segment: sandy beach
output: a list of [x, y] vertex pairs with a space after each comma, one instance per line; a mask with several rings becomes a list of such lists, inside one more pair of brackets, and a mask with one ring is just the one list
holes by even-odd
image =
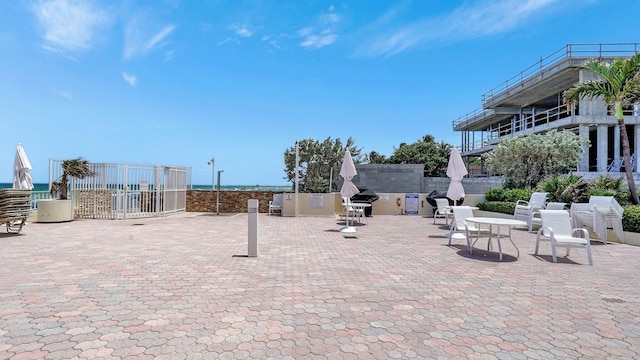
[[500, 263], [496, 252], [486, 252], [486, 241], [479, 241], [472, 256], [460, 239], [447, 247], [446, 226], [420, 216], [374, 216], [357, 229], [356, 238], [346, 238], [337, 230], [343, 225], [335, 219], [323, 217], [293, 218], [259, 215], [259, 257], [247, 258], [247, 214], [218, 216], [201, 213], [184, 213], [163, 218], [118, 221], [84, 220], [53, 224], [29, 223], [19, 235], [0, 234], [0, 359], [267, 359], [399, 359], [454, 358], [500, 359], [637, 358], [640, 354], [640, 247], [592, 242], [594, 266], [588, 266], [585, 250], [573, 250], [570, 256], [552, 264], [549, 243], [543, 243], [540, 256], [534, 256], [535, 234], [517, 228], [511, 233], [521, 253], [518, 259], [513, 245], [503, 241], [504, 260]]

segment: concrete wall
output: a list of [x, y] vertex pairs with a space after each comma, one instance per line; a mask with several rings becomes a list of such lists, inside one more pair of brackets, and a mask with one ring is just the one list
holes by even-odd
[[[448, 177], [423, 177], [424, 171], [424, 165], [406, 164], [356, 164], [358, 174], [353, 180], [354, 184], [360, 188], [367, 188], [375, 192], [404, 193], [423, 193], [428, 194], [434, 190], [443, 191], [447, 191], [450, 181]], [[500, 188], [503, 177], [488, 177], [486, 178], [465, 178], [462, 182], [466, 193], [471, 194], [483, 194], [488, 188]]]
[[[487, 177], [483, 178], [466, 178], [461, 180], [466, 194], [484, 194], [485, 191], [491, 188], [500, 188], [503, 178], [501, 177]], [[442, 177], [436, 178], [431, 177], [427, 178], [423, 178], [421, 191], [428, 194], [434, 190], [443, 191], [447, 191], [450, 183], [450, 179], [446, 177]]]
[[360, 188], [364, 187], [376, 192], [384, 192], [405, 193], [420, 192], [424, 171], [424, 165], [406, 164], [357, 164], [356, 167], [358, 174], [353, 180], [354, 184]]

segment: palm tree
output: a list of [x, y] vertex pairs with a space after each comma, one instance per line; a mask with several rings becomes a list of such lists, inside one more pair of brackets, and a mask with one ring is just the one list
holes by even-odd
[[624, 120], [623, 107], [631, 105], [640, 100], [640, 52], [627, 59], [617, 58], [612, 62], [608, 62], [592, 60], [585, 64], [582, 68], [590, 71], [600, 76], [600, 80], [592, 80], [576, 84], [562, 94], [565, 102], [569, 108], [578, 101], [586, 97], [590, 99], [600, 97], [609, 105], [613, 106], [620, 131], [623, 155], [623, 159], [627, 181], [633, 204], [640, 204], [632, 171], [629, 141]]
[[69, 176], [80, 179], [95, 175], [95, 173], [90, 169], [88, 161], [81, 158], [75, 158], [77, 159], [64, 160], [61, 165], [63, 173], [59, 179], [51, 184], [50, 194], [54, 196], [59, 193], [61, 201], [68, 199], [68, 184]]

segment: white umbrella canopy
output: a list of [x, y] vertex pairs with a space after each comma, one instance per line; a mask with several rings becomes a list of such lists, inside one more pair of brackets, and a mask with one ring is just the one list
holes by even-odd
[[468, 174], [468, 172], [460, 154], [457, 148], [453, 147], [450, 153], [450, 157], [446, 173], [451, 180], [446, 196], [451, 200], [456, 201], [464, 197], [465, 193], [464, 188], [461, 182], [464, 177]]
[[[344, 181], [340, 191], [341, 195], [349, 199], [356, 194], [359, 193], [359, 189], [353, 184], [352, 179], [357, 175], [357, 171], [350, 152], [348, 149], [345, 152], [343, 161], [339, 175], [343, 177]], [[354, 232], [355, 228], [349, 226], [348, 210], [346, 216], [346, 226], [339, 231], [343, 232]]]
[[22, 145], [19, 143], [16, 149], [16, 154], [14, 164], [14, 174], [13, 189], [33, 189], [33, 183], [32, 178], [29, 172], [32, 168], [30, 162]]
[[357, 175], [357, 171], [349, 150], [347, 149], [345, 153], [343, 161], [339, 175], [343, 177], [344, 181], [340, 191], [341, 195], [345, 197], [350, 198], [356, 194], [359, 193], [359, 189], [353, 184], [352, 179]]

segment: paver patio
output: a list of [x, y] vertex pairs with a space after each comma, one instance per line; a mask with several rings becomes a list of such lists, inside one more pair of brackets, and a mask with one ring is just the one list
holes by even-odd
[[[588, 266], [585, 250], [573, 250], [570, 257], [552, 264], [548, 242], [542, 244], [542, 256], [532, 256], [536, 235], [520, 228], [512, 233], [521, 255], [517, 259], [512, 244], [503, 241], [504, 261], [497, 262], [497, 254], [477, 250], [470, 256], [461, 240], [447, 247], [446, 228], [420, 216], [375, 216], [357, 230], [357, 238], [345, 238], [336, 219], [320, 217], [285, 218], [259, 215], [259, 258], [246, 258], [247, 250], [247, 215], [223, 216], [189, 213], [162, 218], [120, 221], [85, 220], [56, 224], [28, 224], [18, 236], [0, 234], [0, 359], [152, 359], [386, 359], [459, 358], [498, 359], [636, 358], [640, 357], [640, 248], [626, 245], [592, 243], [594, 266]], [[481, 240], [475, 248], [487, 246]]]

